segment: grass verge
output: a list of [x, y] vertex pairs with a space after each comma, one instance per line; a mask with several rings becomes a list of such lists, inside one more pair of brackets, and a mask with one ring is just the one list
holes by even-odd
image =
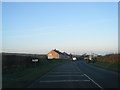
[[2, 84], [3, 86], [1, 87], [6, 88], [24, 88], [31, 84], [33, 82], [37, 79], [39, 78], [46, 73], [52, 69], [58, 66], [59, 65], [69, 62], [71, 61], [69, 60], [53, 60], [47, 63], [45, 63], [39, 66], [35, 67], [28, 68], [24, 70], [20, 71], [17, 71], [13, 73], [5, 74], [3, 75], [2, 80], [3, 78], [2, 82]]
[[111, 70], [116, 72], [120, 72], [120, 63], [116, 63], [104, 62], [97, 61], [94, 63], [90, 63], [90, 65], [92, 65], [106, 69]]

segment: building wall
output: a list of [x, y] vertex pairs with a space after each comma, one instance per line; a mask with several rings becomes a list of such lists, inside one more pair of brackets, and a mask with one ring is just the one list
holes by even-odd
[[64, 54], [60, 54], [56, 52], [53, 50], [51, 51], [47, 54], [48, 59], [69, 59], [70, 57], [68, 55]]
[[47, 55], [49, 60], [50, 59], [59, 59], [60, 58], [59, 54], [52, 50], [53, 51], [50, 51]]

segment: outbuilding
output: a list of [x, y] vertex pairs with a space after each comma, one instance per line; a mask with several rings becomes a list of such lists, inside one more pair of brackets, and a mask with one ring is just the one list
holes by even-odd
[[71, 57], [65, 52], [63, 52], [63, 53], [55, 49], [53, 50], [51, 50], [47, 55], [48, 59], [69, 59]]

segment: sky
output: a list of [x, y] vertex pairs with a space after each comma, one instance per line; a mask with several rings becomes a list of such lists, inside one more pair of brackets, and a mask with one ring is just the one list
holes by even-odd
[[101, 54], [110, 53], [116, 53], [118, 50], [118, 3], [116, 2], [3, 2], [2, 5], [2, 41], [3, 39], [2, 47], [2, 51], [5, 52], [14, 52], [27, 53], [31, 53], [46, 54], [53, 49], [57, 49], [61, 51], [65, 51], [65, 52], [74, 54], [93, 53]]

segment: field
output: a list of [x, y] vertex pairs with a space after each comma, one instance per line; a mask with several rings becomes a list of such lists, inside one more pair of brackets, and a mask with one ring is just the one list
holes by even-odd
[[102, 56], [97, 57], [97, 61], [95, 63], [91, 63], [89, 64], [93, 65], [103, 68], [108, 69], [113, 71], [120, 72], [120, 62], [119, 57], [120, 59], [120, 54], [108, 54], [110, 55]]
[[[71, 61], [72, 60], [47, 60], [45, 55], [23, 55], [17, 54], [11, 55], [7, 54], [3, 54], [3, 58], [2, 63], [3, 63], [2, 68], [2, 88], [22, 88], [26, 87], [31, 83], [40, 77], [44, 74], [48, 72], [48, 71], [61, 64]], [[39, 59], [39, 62], [37, 63], [36, 64], [31, 61], [33, 59], [31, 58], [35, 58]]]

